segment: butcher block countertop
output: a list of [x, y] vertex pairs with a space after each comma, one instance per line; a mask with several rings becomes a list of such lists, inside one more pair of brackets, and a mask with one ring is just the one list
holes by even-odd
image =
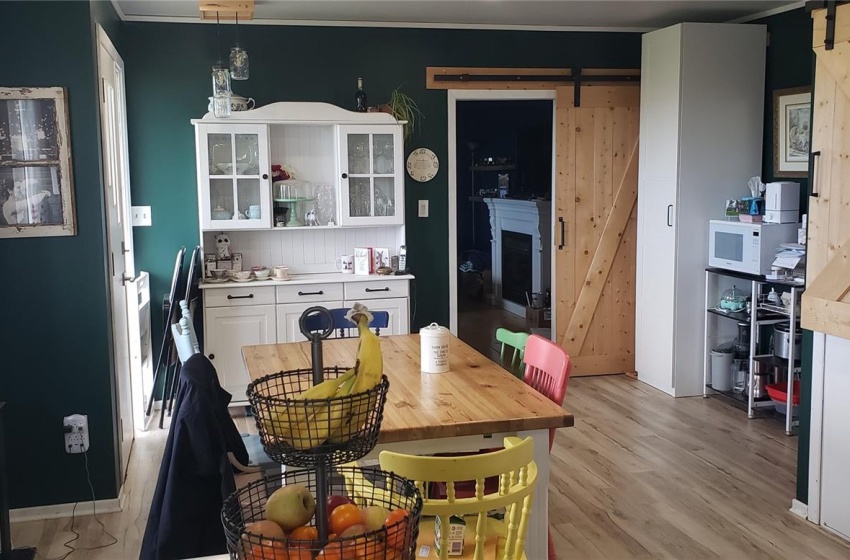
[[[440, 374], [429, 374], [420, 372], [420, 343], [418, 334], [380, 337], [384, 361], [384, 370], [390, 384], [378, 443], [388, 443], [463, 436], [514, 432], [574, 426], [574, 415], [554, 403], [454, 336], [450, 339], [450, 371]], [[311, 367], [310, 342], [244, 346], [242, 351], [249, 375], [252, 380], [277, 372]], [[355, 360], [358, 338], [324, 340], [323, 347], [323, 365], [351, 367]]]

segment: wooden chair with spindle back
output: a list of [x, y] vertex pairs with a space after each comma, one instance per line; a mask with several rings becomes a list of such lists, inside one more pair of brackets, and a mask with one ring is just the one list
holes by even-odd
[[[538, 335], [531, 335], [526, 344], [524, 360], [526, 364], [524, 376], [524, 382], [560, 406], [563, 404], [571, 371], [570, 358], [561, 347], [549, 340]], [[554, 560], [556, 557], [550, 529], [549, 536], [549, 560]], [[549, 448], [551, 452], [555, 436], [555, 429], [550, 429]]]
[[[522, 379], [523, 371], [523, 360], [526, 344], [530, 334], [522, 332], [513, 332], [503, 328], [496, 329], [496, 340], [501, 343], [500, 356], [500, 365], [517, 377]], [[506, 360], [506, 353], [508, 356]]]

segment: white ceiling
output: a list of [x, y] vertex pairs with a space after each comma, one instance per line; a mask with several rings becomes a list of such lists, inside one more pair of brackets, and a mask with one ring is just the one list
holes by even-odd
[[[728, 22], [767, 12], [783, 10], [803, 3], [786, 0], [481, 0], [256, 0], [255, 22], [312, 25], [373, 24], [406, 27], [470, 27], [560, 29], [589, 28], [626, 28], [639, 29], [656, 28], [686, 21], [709, 22]], [[128, 20], [143, 20], [200, 21], [197, 0], [111, 0]]]

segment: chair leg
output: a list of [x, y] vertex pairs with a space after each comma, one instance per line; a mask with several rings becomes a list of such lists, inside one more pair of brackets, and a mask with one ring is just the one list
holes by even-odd
[[155, 365], [153, 387], [147, 406], [146, 412], [146, 416], [150, 416], [155, 398], [156, 392], [156, 386], [162, 371], [163, 363], [166, 369], [168, 364], [168, 353], [167, 349], [170, 342], [170, 338], [167, 333], [164, 333], [161, 347], [158, 359]]
[[551, 529], [548, 529], [548, 560], [557, 560], [557, 557], [554, 546], [551, 533]]
[[175, 371], [169, 391], [168, 412], [169, 417], [171, 417], [172, 413], [177, 390], [178, 390], [180, 373], [182, 368], [182, 364], [178, 363], [175, 366]]
[[169, 386], [172, 381], [172, 369], [170, 365], [166, 365], [166, 374], [163, 385], [162, 392], [162, 405], [160, 410], [159, 425], [160, 429], [164, 427], [164, 420], [165, 414], [168, 404], [168, 390]]

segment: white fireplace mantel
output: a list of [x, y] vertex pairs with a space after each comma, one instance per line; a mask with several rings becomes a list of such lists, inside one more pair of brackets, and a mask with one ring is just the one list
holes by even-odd
[[504, 309], [521, 316], [525, 316], [525, 306], [502, 298], [502, 231], [506, 231], [526, 234], [532, 236], [532, 291], [541, 293], [551, 287], [550, 263], [551, 259], [551, 201], [532, 201], [492, 198], [485, 198], [490, 217], [493, 293], [494, 303], [500, 304]]

